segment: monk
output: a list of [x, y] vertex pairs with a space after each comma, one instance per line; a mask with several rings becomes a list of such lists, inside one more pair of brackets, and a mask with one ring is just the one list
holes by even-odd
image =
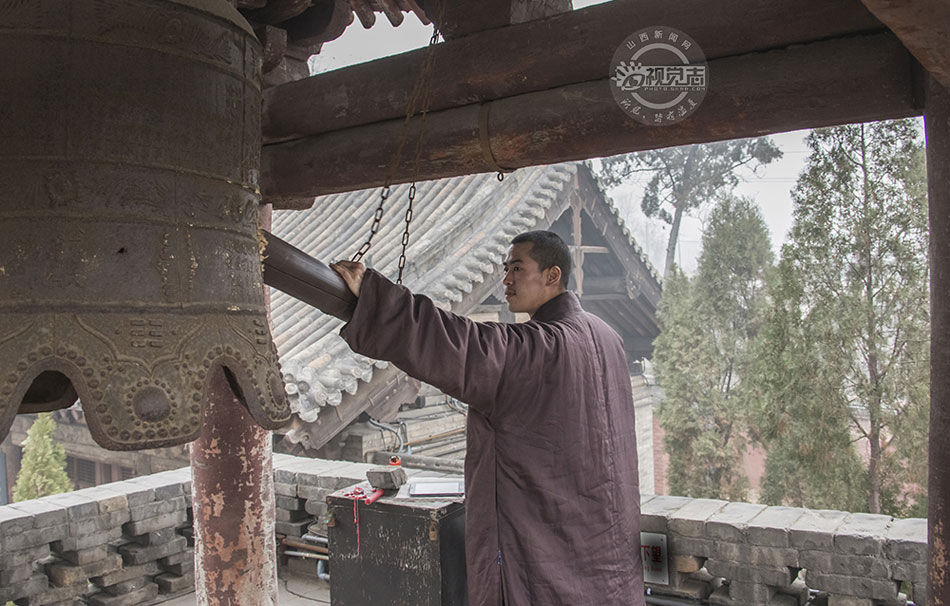
[[621, 338], [599, 318], [582, 310], [577, 296], [566, 289], [572, 261], [568, 247], [554, 232], [532, 231], [514, 237], [504, 263], [505, 295], [510, 311], [530, 314], [530, 321], [512, 324], [475, 321], [437, 308], [429, 298], [414, 294], [361, 264], [343, 261], [332, 265], [359, 299], [353, 317], [340, 333], [354, 351], [372, 358], [389, 361], [410, 375], [468, 404], [466, 471], [466, 557], [469, 606], [642, 606], [644, 598], [639, 532], [639, 500], [635, 422], [629, 373]]

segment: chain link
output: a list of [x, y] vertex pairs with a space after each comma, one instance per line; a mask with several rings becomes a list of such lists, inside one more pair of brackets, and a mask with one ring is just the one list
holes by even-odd
[[406, 250], [408, 245], [410, 233], [410, 226], [413, 216], [413, 204], [416, 193], [416, 188], [414, 182], [410, 187], [408, 199], [408, 207], [405, 216], [405, 228], [402, 239], [402, 249], [398, 264], [398, 271], [397, 284], [402, 284], [403, 273], [406, 263]]
[[[402, 247], [398, 265], [398, 275], [396, 283], [401, 284], [407, 259], [406, 252], [410, 237], [410, 225], [413, 218], [413, 205], [416, 194], [416, 179], [426, 127], [426, 117], [430, 103], [431, 85], [431, 74], [434, 63], [434, 48], [442, 35], [433, 19], [433, 31], [421, 73], [415, 83], [407, 106], [402, 135], [395, 154], [390, 163], [384, 186], [381, 191], [379, 204], [375, 212], [369, 236], [354, 256], [352, 261], [360, 261], [372, 245], [372, 241], [379, 229], [386, 201], [390, 194], [390, 187], [395, 171], [400, 163], [405, 145], [408, 141], [411, 119], [416, 113], [418, 104], [422, 101], [421, 115], [408, 197], [408, 206], [405, 216], [405, 226], [401, 243]], [[438, 24], [444, 21], [444, 0], [437, 0], [439, 16]]]
[[370, 233], [367, 239], [355, 254], [351, 260], [355, 262], [360, 261], [372, 245], [372, 240], [378, 231], [384, 211], [384, 205], [390, 194], [390, 187], [386, 186], [381, 189], [379, 204], [374, 214], [373, 221], [370, 229]]

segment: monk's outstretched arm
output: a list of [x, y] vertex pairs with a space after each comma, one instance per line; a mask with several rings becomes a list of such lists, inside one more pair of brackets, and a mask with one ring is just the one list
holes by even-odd
[[511, 364], [506, 358], [509, 339], [520, 337], [510, 325], [477, 322], [438, 308], [428, 297], [413, 294], [405, 288], [391, 283], [374, 270], [366, 270], [359, 291], [358, 303], [353, 317], [340, 333], [354, 351], [371, 358], [389, 361], [407, 373], [471, 405], [484, 414], [490, 414], [506, 364]]

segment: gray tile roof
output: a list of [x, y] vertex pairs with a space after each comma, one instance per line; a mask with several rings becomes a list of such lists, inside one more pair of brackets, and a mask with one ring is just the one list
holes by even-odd
[[[571, 188], [580, 165], [570, 163], [516, 170], [499, 183], [495, 174], [482, 174], [418, 183], [404, 282], [410, 289], [427, 295], [444, 307], [463, 314], [482, 301], [469, 301], [472, 290], [488, 286], [485, 282], [496, 271], [512, 237], [525, 230], [547, 228], [564, 209], [565, 192]], [[344, 323], [280, 292], [272, 291], [272, 330], [280, 355], [292, 409], [303, 423], [315, 422], [324, 407], [339, 405], [345, 393], [354, 394], [362, 381], [369, 382], [376, 370], [387, 366], [352, 352], [337, 334]], [[379, 197], [379, 189], [373, 189], [318, 197], [310, 210], [274, 212], [272, 232], [324, 262], [350, 258], [367, 238]], [[393, 186], [380, 229], [366, 260], [368, 264], [394, 280], [397, 272], [409, 186]], [[287, 435], [295, 443], [294, 428]]]

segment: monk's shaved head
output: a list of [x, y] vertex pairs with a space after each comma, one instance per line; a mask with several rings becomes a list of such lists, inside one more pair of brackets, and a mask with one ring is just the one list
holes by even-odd
[[550, 231], [539, 230], [521, 233], [512, 239], [511, 244], [531, 243], [530, 256], [538, 265], [538, 269], [543, 271], [557, 265], [561, 270], [561, 287], [567, 288], [572, 267], [570, 250], [561, 237]]

